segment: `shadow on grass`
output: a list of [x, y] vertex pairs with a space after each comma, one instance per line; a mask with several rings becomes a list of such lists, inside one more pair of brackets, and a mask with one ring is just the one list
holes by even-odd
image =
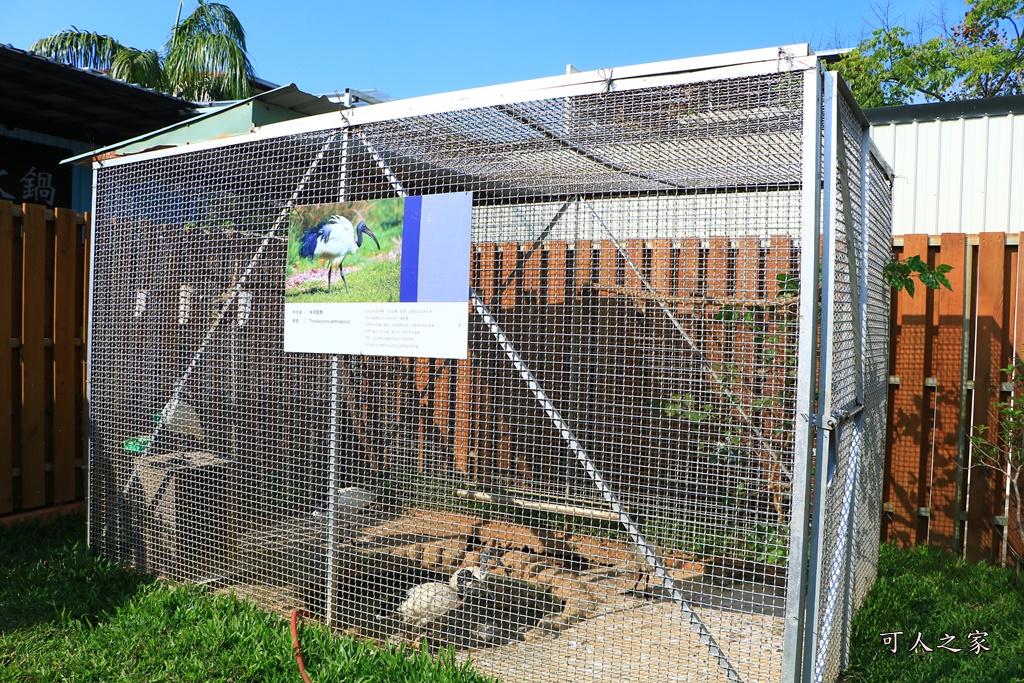
[[0, 635], [44, 623], [74, 621], [96, 624], [135, 595], [140, 587], [152, 583], [154, 578], [121, 567], [92, 552], [86, 545], [86, 524], [84, 512], [53, 521], [28, 523], [11, 527], [0, 527]]

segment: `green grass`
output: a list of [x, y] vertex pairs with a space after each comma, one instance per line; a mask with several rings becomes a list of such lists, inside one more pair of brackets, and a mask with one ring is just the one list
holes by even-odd
[[[0, 680], [16, 682], [55, 681], [298, 681], [288, 622], [231, 596], [214, 595], [199, 587], [163, 582], [111, 563], [84, 546], [84, 518], [80, 514], [52, 522], [0, 529]], [[845, 683], [989, 683], [1024, 683], [1024, 579], [1009, 570], [962, 562], [936, 549], [898, 550], [888, 545], [881, 548], [878, 579], [853, 624], [851, 664]], [[299, 631], [307, 670], [315, 683], [339, 682], [382, 683], [388, 682], [483, 683], [488, 680], [445, 654], [433, 658], [424, 653], [380, 648], [336, 635], [317, 622], [304, 622]], [[967, 637], [973, 631], [985, 631], [987, 651], [971, 654]], [[902, 631], [895, 655], [882, 641], [881, 634]], [[908, 653], [919, 631], [932, 652]], [[965, 648], [959, 653], [938, 648], [944, 634], [957, 636], [950, 646]]]
[[395, 302], [399, 300], [401, 269], [401, 261], [396, 259], [365, 258], [358, 260], [350, 256], [346, 261], [347, 267], [354, 263], [361, 263], [360, 270], [345, 269], [345, 277], [351, 291], [346, 292], [345, 287], [335, 270], [332, 276], [331, 291], [328, 293], [326, 279], [309, 281], [297, 287], [286, 289], [286, 303], [365, 302]]
[[[949, 554], [933, 548], [897, 549], [889, 544], [881, 547], [878, 579], [853, 623], [851, 664], [845, 683], [930, 683], [936, 681], [947, 683], [1024, 683], [1024, 578], [1007, 569], [963, 562]], [[975, 654], [969, 651], [968, 635], [976, 631], [987, 632], [984, 644], [991, 649]], [[880, 634], [898, 632], [898, 649], [895, 654], [883, 642]], [[919, 633], [932, 652], [909, 652]], [[963, 650], [954, 652], [938, 648], [946, 634], [957, 637], [947, 645]]]
[[[91, 552], [84, 544], [85, 519], [80, 515], [52, 522], [0, 530], [0, 679], [6, 682], [65, 681], [288, 681], [301, 681], [295, 661], [288, 622], [231, 596], [213, 595], [202, 588], [162, 582], [119, 566]], [[455, 662], [450, 652], [432, 659], [429, 654], [392, 648], [383, 649], [334, 635], [320, 623], [306, 622], [299, 629], [306, 669], [315, 683], [340, 682], [379, 683], [392, 682], [483, 683], [490, 680]]]

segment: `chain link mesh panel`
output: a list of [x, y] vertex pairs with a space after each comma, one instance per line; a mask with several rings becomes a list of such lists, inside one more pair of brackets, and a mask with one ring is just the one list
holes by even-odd
[[[452, 646], [478, 669], [508, 681], [775, 681], [780, 676], [791, 526], [800, 278], [803, 75], [802, 71], [552, 99], [425, 115], [162, 155], [98, 168], [90, 359], [90, 542], [108, 555], [151, 572], [247, 597], [282, 615], [301, 607], [355, 638]], [[465, 360], [284, 353], [282, 347], [288, 220], [304, 206], [458, 191], [473, 191], [469, 357]]]
[[837, 423], [821, 441], [828, 449], [817, 457], [827, 465], [823, 515], [820, 520], [821, 589], [819, 594], [817, 648], [813, 673], [814, 681], [835, 681], [846, 664], [852, 616], [874, 581], [877, 563], [880, 504], [886, 418], [888, 343], [888, 286], [880, 274], [891, 253], [890, 181], [866, 148], [866, 131], [844, 99], [838, 101], [837, 155], [840, 166], [828, 175], [834, 182], [834, 249], [826, 251], [827, 267], [834, 268], [832, 280], [823, 294], [823, 305], [831, 310], [822, 332], [824, 374], [830, 381], [822, 400]]

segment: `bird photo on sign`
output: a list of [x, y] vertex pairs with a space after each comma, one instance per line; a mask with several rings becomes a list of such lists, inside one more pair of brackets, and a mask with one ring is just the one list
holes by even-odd
[[291, 211], [284, 279], [283, 349], [291, 353], [326, 353], [463, 359], [468, 355], [468, 308], [471, 255], [472, 193], [462, 192], [301, 206]]
[[401, 264], [404, 203], [402, 198], [336, 203], [297, 207], [290, 217], [285, 294], [287, 303], [362, 302], [398, 302], [400, 296]]

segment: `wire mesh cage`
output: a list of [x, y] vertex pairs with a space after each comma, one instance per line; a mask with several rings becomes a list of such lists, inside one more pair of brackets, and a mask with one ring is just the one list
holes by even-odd
[[[161, 575], [236, 593], [282, 614], [299, 607], [358, 638], [450, 647], [481, 671], [509, 681], [834, 680], [846, 657], [850, 617], [874, 578], [885, 421], [888, 291], [880, 276], [889, 251], [891, 173], [873, 150], [857, 106], [804, 45], [589, 74], [368, 107], [263, 128], [251, 135], [95, 162], [96, 190], [89, 331], [90, 543], [107, 555]], [[374, 229], [374, 201], [472, 192], [466, 358], [286, 352], [283, 345], [290, 230], [345, 201]], [[334, 289], [356, 290], [370, 281], [347, 265]], [[305, 273], [314, 288], [329, 289], [330, 265]], [[450, 268], [442, 248], [425, 268]]]

